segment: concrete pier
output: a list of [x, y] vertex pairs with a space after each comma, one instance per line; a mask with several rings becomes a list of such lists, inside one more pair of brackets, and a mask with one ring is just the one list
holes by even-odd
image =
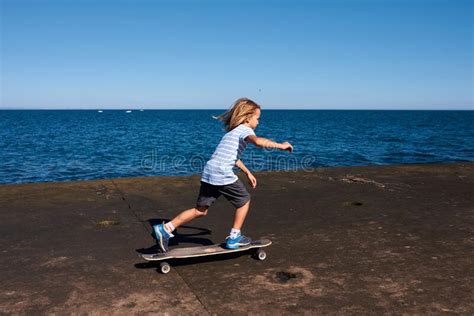
[[[156, 245], [150, 235], [151, 225], [171, 218], [182, 210], [194, 207], [199, 188], [199, 176], [126, 178], [93, 181], [7, 185], [0, 186], [0, 289], [0, 312], [7, 314], [50, 313], [128, 314], [133, 313], [180, 314], [239, 314], [243, 313], [288, 314], [458, 314], [473, 315], [474, 308], [474, 163], [320, 168], [309, 171], [288, 171], [256, 172], [257, 188], [251, 189], [244, 175], [239, 174], [252, 196], [251, 208], [242, 233], [254, 238], [270, 238], [274, 244], [267, 249], [267, 260], [258, 261], [245, 254], [174, 261], [169, 275], [157, 273], [157, 266], [143, 261], [137, 255], [157, 251]], [[223, 242], [231, 227], [234, 209], [222, 196], [209, 210], [209, 215], [179, 228], [170, 248]]]

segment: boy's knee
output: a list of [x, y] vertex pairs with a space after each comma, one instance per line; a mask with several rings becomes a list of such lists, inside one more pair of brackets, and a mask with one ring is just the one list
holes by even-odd
[[195, 208], [195, 212], [196, 212], [198, 216], [206, 216], [208, 212], [208, 208], [210, 207], [204, 206], [199, 206]]

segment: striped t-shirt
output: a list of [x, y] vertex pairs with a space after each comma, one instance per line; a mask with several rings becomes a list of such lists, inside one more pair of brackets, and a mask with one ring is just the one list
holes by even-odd
[[225, 134], [218, 145], [211, 158], [206, 164], [203, 170], [201, 181], [214, 185], [223, 185], [230, 184], [238, 180], [238, 178], [233, 172], [233, 168], [235, 164], [240, 158], [248, 143], [245, 138], [250, 135], [255, 135], [253, 129], [242, 124], [241, 124]]

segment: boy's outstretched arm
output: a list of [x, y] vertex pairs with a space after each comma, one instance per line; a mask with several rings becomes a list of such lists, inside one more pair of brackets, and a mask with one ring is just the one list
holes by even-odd
[[252, 174], [246, 167], [243, 162], [240, 159], [236, 161], [235, 165], [239, 168], [247, 175], [249, 182], [252, 186], [254, 188], [256, 187], [257, 183], [256, 179]]
[[250, 135], [246, 137], [246, 141], [247, 140], [252, 143], [256, 146], [264, 148], [275, 148], [283, 150], [287, 150], [290, 152], [294, 151], [293, 150], [293, 146], [288, 142], [278, 143], [268, 139], [254, 135]]

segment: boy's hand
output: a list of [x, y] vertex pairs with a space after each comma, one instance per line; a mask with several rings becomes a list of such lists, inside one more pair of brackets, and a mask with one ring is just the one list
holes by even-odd
[[249, 172], [247, 175], [250, 185], [251, 183], [252, 188], [255, 188], [257, 184], [257, 181], [255, 177]]
[[291, 153], [293, 150], [293, 146], [288, 142], [284, 142], [280, 145], [282, 145], [281, 149], [283, 150], [287, 150]]

